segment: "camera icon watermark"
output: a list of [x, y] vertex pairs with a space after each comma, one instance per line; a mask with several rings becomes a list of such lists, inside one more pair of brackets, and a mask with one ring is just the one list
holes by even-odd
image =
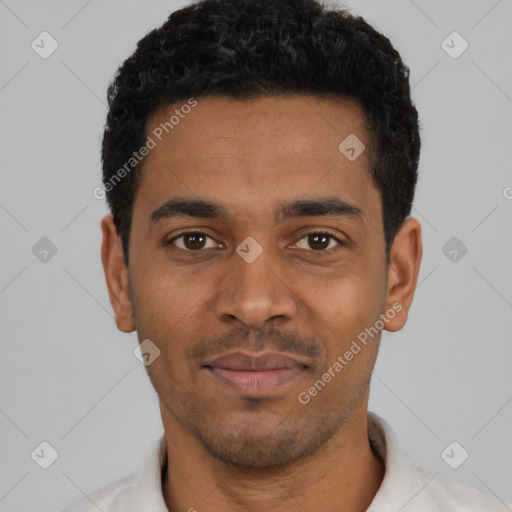
[[468, 42], [463, 38], [461, 34], [456, 31], [452, 31], [441, 43], [441, 48], [453, 59], [457, 59], [466, 51], [469, 46]]
[[237, 246], [236, 251], [247, 263], [252, 263], [263, 251], [262, 247], [258, 243], [255, 239], [250, 236], [246, 238]]
[[59, 456], [58, 452], [54, 449], [52, 445], [46, 441], [43, 441], [35, 448], [31, 454], [32, 459], [43, 469], [47, 469], [56, 461]]
[[341, 153], [350, 161], [354, 161], [364, 152], [365, 148], [365, 144], [354, 134], [350, 134], [339, 144], [338, 148]]
[[46, 263], [51, 260], [57, 252], [57, 247], [50, 239], [46, 237], [42, 237], [32, 248], [32, 252], [42, 263]]
[[441, 457], [452, 469], [456, 469], [460, 467], [467, 459], [469, 457], [469, 453], [464, 449], [464, 447], [457, 442], [453, 440], [441, 453]]
[[144, 366], [148, 366], [154, 362], [160, 355], [161, 351], [150, 339], [145, 339], [134, 349], [133, 354]]
[[458, 263], [465, 255], [468, 251], [468, 247], [457, 237], [452, 237], [442, 248], [442, 252], [448, 259], [454, 263]]
[[31, 44], [31, 48], [43, 59], [47, 59], [56, 51], [59, 46], [58, 42], [47, 32], [43, 31], [33, 40]]

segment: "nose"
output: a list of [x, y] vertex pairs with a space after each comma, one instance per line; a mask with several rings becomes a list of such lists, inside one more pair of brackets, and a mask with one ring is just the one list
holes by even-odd
[[272, 253], [271, 249], [264, 249], [262, 253], [253, 261], [249, 263], [237, 253], [232, 254], [233, 265], [231, 269], [220, 282], [215, 303], [215, 315], [222, 321], [236, 324], [242, 322], [247, 328], [256, 329], [264, 327], [266, 323], [273, 322], [277, 319], [284, 321], [293, 319], [297, 311], [297, 302], [286, 275], [283, 263], [277, 261], [276, 255]]

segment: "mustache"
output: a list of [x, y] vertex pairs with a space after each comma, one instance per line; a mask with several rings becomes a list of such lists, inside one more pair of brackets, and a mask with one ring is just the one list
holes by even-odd
[[186, 355], [188, 361], [203, 360], [234, 349], [245, 349], [256, 352], [268, 349], [307, 357], [313, 359], [319, 358], [321, 354], [320, 346], [314, 339], [306, 338], [299, 333], [293, 332], [283, 332], [273, 328], [260, 330], [256, 336], [251, 334], [250, 329], [243, 328], [234, 330], [215, 338], [203, 338], [188, 349]]

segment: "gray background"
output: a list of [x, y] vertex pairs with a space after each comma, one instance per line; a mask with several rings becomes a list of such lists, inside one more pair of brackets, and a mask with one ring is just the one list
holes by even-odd
[[[0, 275], [1, 340], [0, 377], [0, 509], [14, 511], [52, 511], [139, 468], [162, 429], [157, 399], [143, 365], [132, 355], [137, 342], [136, 334], [122, 334], [115, 328], [100, 260], [100, 219], [108, 210], [91, 192], [100, 184], [99, 148], [106, 111], [106, 88], [120, 62], [134, 50], [137, 40], [185, 3], [159, 0], [71, 1], [0, 0], [0, 128], [1, 154], [0, 221], [2, 240]], [[512, 130], [512, 0], [411, 0], [387, 1], [344, 2], [389, 37], [410, 67], [413, 96], [421, 117], [423, 145], [419, 181], [413, 214], [422, 223], [424, 248], [419, 284], [407, 325], [399, 333], [384, 333], [371, 391], [370, 410], [382, 415], [394, 428], [401, 443], [417, 464], [458, 479], [512, 503], [512, 375], [510, 371], [512, 319], [512, 188], [511, 156]], [[45, 471], [30, 456], [43, 440], [49, 442], [60, 455]], [[454, 440], [470, 454], [458, 469], [451, 469], [440, 454]], [[42, 31], [48, 31], [60, 46], [45, 60], [30, 47]], [[448, 56], [441, 43], [455, 30], [470, 44], [459, 58]], [[42, 262], [32, 248], [45, 236], [58, 248]], [[458, 261], [452, 261], [442, 251], [451, 237], [459, 238]], [[453, 51], [459, 50], [461, 41], [447, 39]], [[469, 249], [461, 258], [461, 242]]]

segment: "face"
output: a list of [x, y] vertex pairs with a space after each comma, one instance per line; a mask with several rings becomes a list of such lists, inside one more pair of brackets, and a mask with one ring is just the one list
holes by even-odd
[[[284, 99], [266, 98], [244, 101], [216, 97], [203, 98], [160, 139], [152, 135], [181, 105], [160, 109], [147, 123], [147, 133], [157, 142], [147, 155], [134, 203], [129, 249], [130, 269], [124, 268], [121, 246], [110, 217], [104, 218], [103, 260], [118, 329], [128, 333], [136, 328], [140, 342], [148, 338], [161, 352], [146, 369], [159, 398], [164, 422], [189, 434], [214, 457], [237, 465], [269, 468], [291, 463], [320, 449], [356, 411], [366, 411], [371, 372], [377, 355], [381, 329], [398, 330], [404, 325], [417, 277], [421, 252], [418, 223], [413, 218], [406, 221], [392, 248], [390, 266], [386, 266], [381, 197], [368, 176], [369, 141], [360, 107], [347, 100], [300, 96]], [[346, 157], [338, 145], [353, 134], [367, 147], [356, 159]], [[214, 359], [235, 354], [220, 361]]]

